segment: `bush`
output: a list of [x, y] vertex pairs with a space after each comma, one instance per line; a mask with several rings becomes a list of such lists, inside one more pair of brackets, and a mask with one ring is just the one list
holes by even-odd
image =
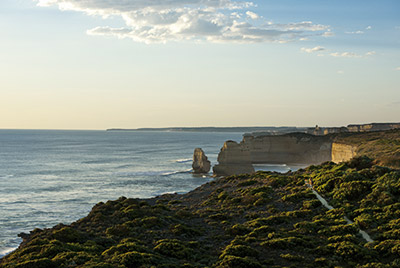
[[289, 261], [295, 262], [304, 261], [304, 257], [303, 257], [299, 255], [294, 255], [287, 253], [289, 254], [281, 254], [280, 257]]
[[165, 239], [157, 241], [155, 248], [154, 246], [154, 251], [163, 255], [180, 259], [183, 259], [189, 257], [192, 252], [191, 248], [187, 248], [185, 244], [181, 241], [176, 239]]
[[250, 230], [245, 226], [241, 224], [235, 224], [227, 230], [228, 233], [232, 235], [242, 235], [247, 234]]
[[58, 240], [62, 242], [82, 242], [85, 240], [85, 236], [79, 231], [73, 228], [69, 227], [62, 227], [61, 229], [57, 230], [54, 231], [52, 235], [53, 238]]
[[17, 268], [55, 268], [57, 267], [50, 259], [46, 258], [40, 258], [42, 259], [31, 260], [20, 263], [15, 266]]
[[229, 255], [239, 257], [258, 257], [259, 253], [258, 251], [248, 246], [244, 245], [238, 245], [230, 244], [224, 249], [220, 257], [220, 258], [224, 258], [224, 256]]
[[155, 260], [153, 255], [151, 254], [142, 253], [136, 252], [130, 252], [117, 256], [118, 262], [124, 265], [128, 268], [136, 268], [141, 266], [144, 265], [152, 264]]
[[262, 268], [261, 264], [254, 260], [250, 258], [246, 257], [245, 258], [227, 255], [219, 263], [216, 267], [221, 268]]

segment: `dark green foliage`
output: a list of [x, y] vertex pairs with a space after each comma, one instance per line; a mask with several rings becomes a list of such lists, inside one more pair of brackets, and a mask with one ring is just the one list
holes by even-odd
[[56, 268], [56, 265], [50, 260], [46, 258], [42, 258], [40, 259], [25, 261], [20, 263], [15, 266], [17, 268]]
[[[312, 166], [297, 172], [282, 174], [270, 172], [258, 172], [253, 175], [232, 176], [215, 180], [185, 195], [167, 195], [147, 200], [130, 199], [123, 197], [117, 200], [97, 204], [86, 217], [70, 225], [58, 225], [51, 229], [34, 230], [21, 248], [0, 260], [0, 268], [39, 268], [66, 267], [127, 268], [226, 267], [230, 268], [289, 267], [352, 267], [373, 268], [400, 267], [400, 172], [373, 165], [372, 159], [362, 157], [337, 165], [329, 161], [319, 166]], [[329, 211], [322, 206], [310, 189], [304, 186], [304, 181], [311, 178], [314, 183], [314, 188], [336, 208]], [[376, 241], [367, 244], [359, 234], [359, 228], [366, 230]], [[353, 220], [354, 224], [346, 224], [345, 216]]]
[[241, 257], [226, 255], [218, 264], [216, 267], [221, 268], [245, 268], [243, 267], [250, 268], [262, 268], [261, 264], [248, 257], [242, 258], [244, 257]]
[[185, 243], [179, 240], [175, 239], [165, 239], [156, 242], [156, 246], [154, 247], [154, 251], [163, 255], [180, 259], [188, 258], [189, 256], [192, 252], [192, 250], [185, 245]]

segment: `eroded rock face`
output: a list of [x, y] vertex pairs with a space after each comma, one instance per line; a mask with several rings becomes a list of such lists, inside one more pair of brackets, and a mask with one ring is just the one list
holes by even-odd
[[211, 165], [211, 164], [204, 152], [201, 148], [196, 148], [194, 151], [192, 169], [193, 167], [194, 173], [198, 174], [207, 173], [210, 171]]
[[267, 136], [255, 137], [249, 136], [245, 137], [241, 143], [243, 147], [247, 148], [249, 152], [252, 165], [253, 164], [317, 164], [331, 160], [331, 141], [328, 137], [322, 136], [316, 136], [299, 133], [276, 136]]
[[347, 128], [348, 128], [350, 132], [363, 132], [380, 131], [384, 131], [388, 130], [399, 129], [400, 127], [400, 123], [373, 123], [369, 124], [364, 124], [358, 125], [356, 124], [352, 125], [348, 125]]
[[357, 155], [356, 153], [357, 147], [355, 146], [337, 143], [333, 143], [332, 146], [332, 161], [336, 163], [348, 161]]
[[240, 144], [233, 141], [226, 141], [218, 156], [218, 165], [214, 166], [213, 171], [216, 176], [221, 176], [234, 175], [246, 173], [255, 173], [253, 164], [317, 164], [331, 160], [331, 152], [332, 142], [329, 137], [321, 136], [316, 136], [300, 133], [293, 133], [284, 135], [274, 135], [258, 136], [246, 135]]
[[213, 167], [213, 171], [215, 176], [226, 176], [238, 174], [250, 173], [254, 173], [255, 171], [253, 167], [251, 162], [250, 151], [245, 147], [241, 144], [239, 144], [233, 141], [226, 141], [223, 146], [218, 156], [218, 160], [219, 164], [218, 164]]

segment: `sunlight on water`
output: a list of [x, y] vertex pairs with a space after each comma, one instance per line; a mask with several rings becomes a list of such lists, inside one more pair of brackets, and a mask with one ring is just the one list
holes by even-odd
[[243, 133], [145, 132], [68, 131], [0, 130], [0, 255], [4, 255], [18, 246], [21, 241], [17, 234], [39, 228], [51, 227], [59, 223], [69, 223], [87, 215], [95, 203], [119, 198], [121, 196], [141, 198], [147, 198], [167, 192], [187, 192], [211, 180], [211, 177], [191, 176], [191, 165], [194, 148], [202, 147], [214, 165], [218, 154], [225, 140], [230, 139], [240, 141]]

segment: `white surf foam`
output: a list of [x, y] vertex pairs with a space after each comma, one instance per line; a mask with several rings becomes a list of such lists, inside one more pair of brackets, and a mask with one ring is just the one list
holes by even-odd
[[1, 258], [17, 249], [17, 247], [12, 247], [14, 248], [8, 247], [5, 248], [0, 251], [0, 258]]
[[162, 171], [153, 171], [135, 172], [118, 172], [114, 174], [121, 177], [127, 177], [146, 176], [167, 176], [184, 173], [188, 173], [192, 171], [192, 169], [189, 169], [185, 170], [178, 170], [172, 171], [168, 170]]
[[0, 178], [7, 178], [5, 179], [9, 178], [14, 177], [14, 175], [0, 175]]
[[177, 163], [187, 163], [193, 161], [193, 159], [189, 158], [185, 159], [178, 159], [174, 161]]
[[192, 171], [192, 169], [187, 169], [189, 170], [178, 171], [166, 172], [161, 175], [164, 176], [168, 176], [178, 174], [184, 173], [188, 173]]

